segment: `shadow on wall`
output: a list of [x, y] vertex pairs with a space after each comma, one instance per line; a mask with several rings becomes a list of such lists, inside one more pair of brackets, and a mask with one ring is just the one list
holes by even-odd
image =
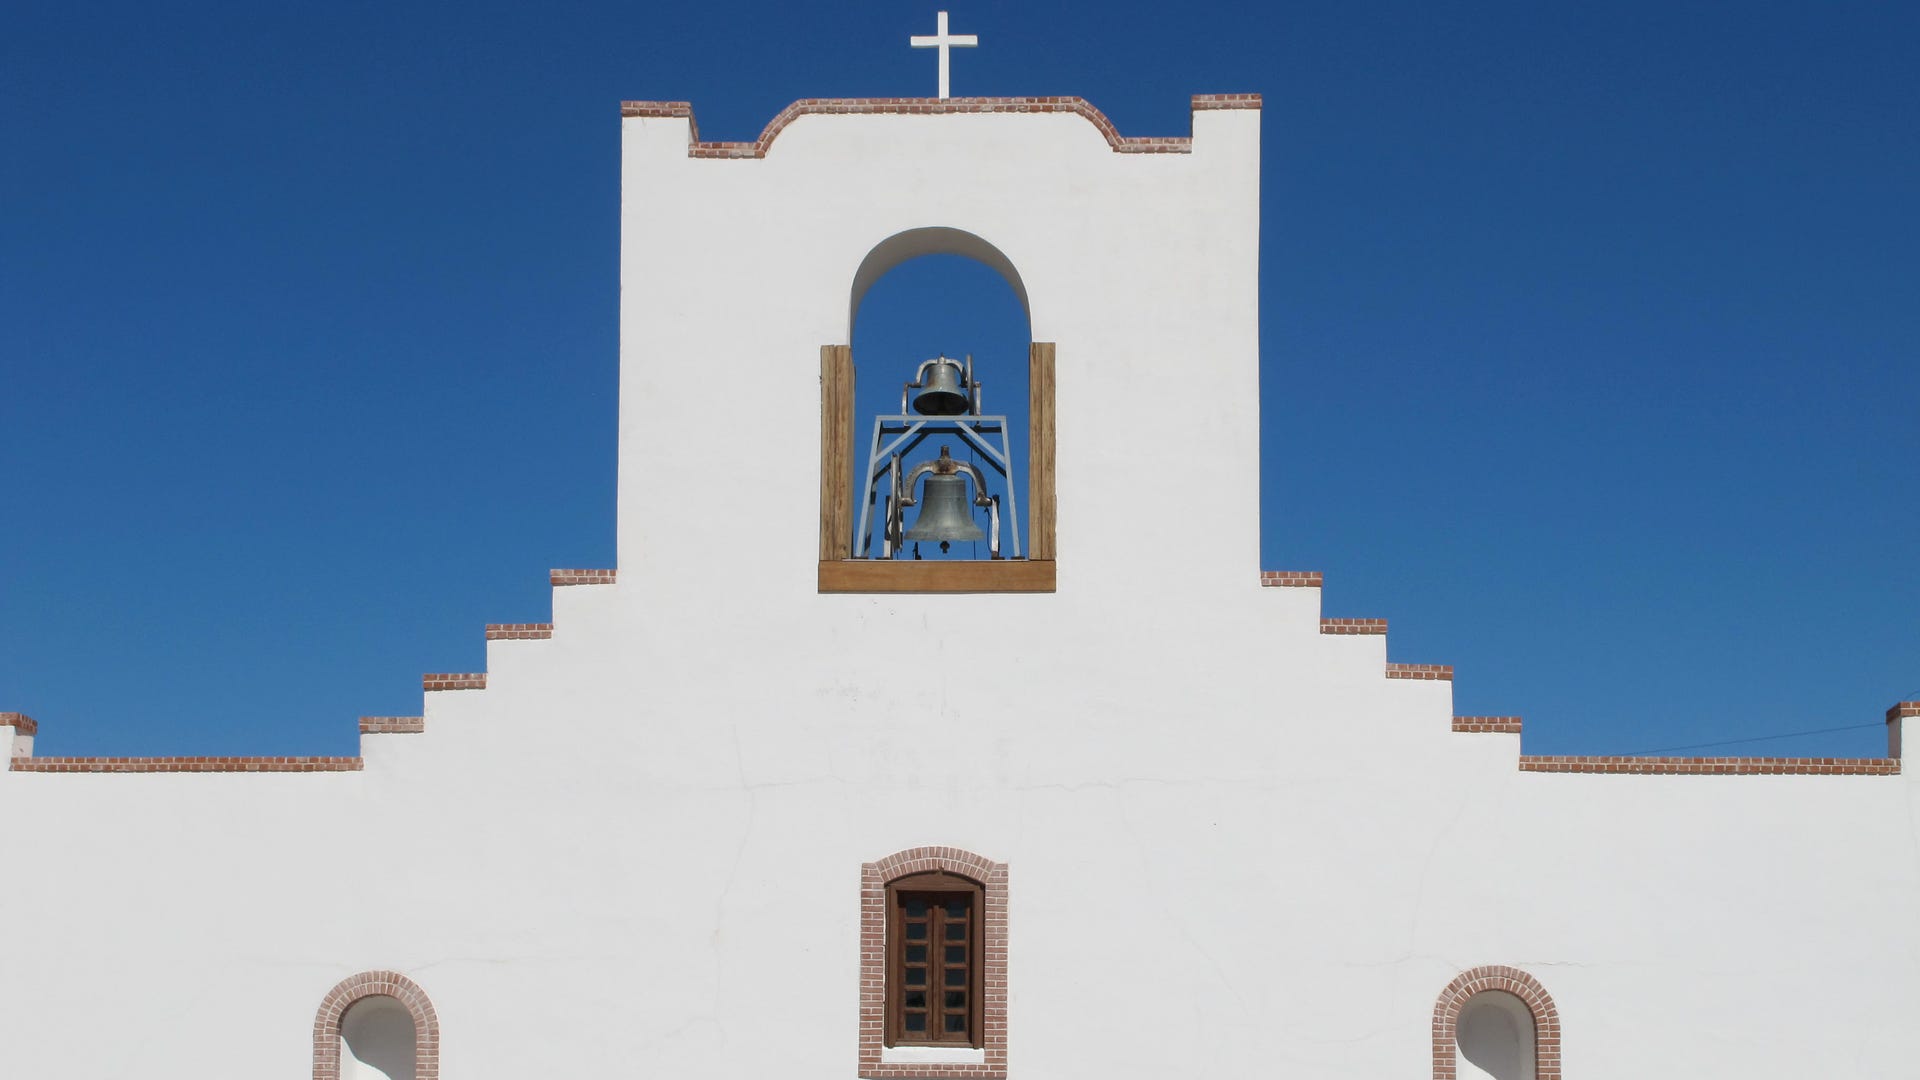
[[340, 1027], [341, 1049], [340, 1080], [416, 1080], [416, 1032], [412, 1016], [400, 1001], [390, 996], [374, 995], [355, 1002], [343, 1016]]
[[1535, 1080], [1535, 1034], [1533, 1017], [1526, 1004], [1514, 995], [1499, 991], [1484, 991], [1473, 996], [1462, 1009], [1458, 1022], [1456, 1042], [1461, 1060], [1458, 1070], [1460, 1080]]

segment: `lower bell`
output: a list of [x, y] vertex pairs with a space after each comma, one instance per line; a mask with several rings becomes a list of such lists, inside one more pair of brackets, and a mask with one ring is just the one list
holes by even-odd
[[921, 508], [914, 525], [903, 535], [907, 541], [973, 542], [986, 540], [986, 533], [973, 521], [967, 478], [960, 475], [931, 474], [926, 477], [919, 502]]

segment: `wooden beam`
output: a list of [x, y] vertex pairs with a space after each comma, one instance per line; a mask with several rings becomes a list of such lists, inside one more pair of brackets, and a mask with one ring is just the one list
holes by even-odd
[[1024, 560], [954, 561], [855, 560], [822, 560], [818, 568], [818, 592], [823, 593], [1050, 593], [1055, 591], [1055, 563]]
[[1051, 561], [1057, 558], [1056, 531], [1055, 432], [1055, 344], [1050, 342], [1035, 342], [1030, 345], [1030, 366], [1029, 499], [1030, 527], [1027, 553], [1034, 561]]
[[819, 556], [821, 560], [845, 559], [851, 555], [851, 481], [854, 395], [854, 379], [850, 345], [828, 345], [821, 348], [821, 451]]

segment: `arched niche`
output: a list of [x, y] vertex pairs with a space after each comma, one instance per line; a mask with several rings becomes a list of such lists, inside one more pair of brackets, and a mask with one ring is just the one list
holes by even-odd
[[1520, 999], [1505, 991], [1484, 991], [1469, 998], [1462, 1008], [1456, 1025], [1456, 1043], [1460, 1060], [1459, 1069], [1468, 1078], [1476, 1072], [1491, 1080], [1536, 1080], [1535, 1059], [1535, 1026], [1531, 1012]]
[[416, 1080], [416, 1025], [410, 1011], [395, 998], [385, 995], [371, 995], [357, 1001], [346, 1010], [340, 1022], [341, 1059], [341, 1080]]
[[1434, 1057], [1432, 1075], [1435, 1080], [1561, 1080], [1561, 1034], [1557, 1007], [1543, 985], [1526, 971], [1503, 965], [1490, 965], [1464, 971], [1444, 988], [1436, 1001], [1432, 1028]]
[[393, 971], [367, 971], [343, 979], [325, 995], [316, 1014], [312, 1037], [313, 1080], [438, 1080], [439, 1032], [436, 1013], [423, 989], [405, 976]]
[[[822, 439], [819, 548], [821, 592], [1048, 592], [1054, 591], [1055, 529], [1054, 450], [1054, 344], [1031, 341], [1032, 305], [1025, 281], [1008, 255], [983, 237], [953, 227], [933, 226], [900, 231], [879, 241], [859, 262], [850, 283], [847, 343], [821, 347]], [[932, 255], [960, 256], [988, 267], [1009, 285], [1027, 322], [1026, 433], [1025, 490], [1019, 493], [1020, 558], [912, 562], [857, 557], [853, 549], [856, 514], [856, 472], [864, 469], [869, 441], [855, 407], [855, 374], [851, 343], [861, 307], [876, 283], [906, 262]]]

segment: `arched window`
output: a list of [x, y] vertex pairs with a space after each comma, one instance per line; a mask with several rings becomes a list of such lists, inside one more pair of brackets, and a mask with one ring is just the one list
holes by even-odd
[[1004, 1077], [1006, 1070], [1006, 866], [970, 853], [945, 847], [911, 849], [862, 866], [862, 970], [858, 1075], [871, 1078], [943, 1076]]
[[[1009, 259], [989, 242], [956, 228], [911, 229], [885, 239], [868, 253], [854, 274], [847, 344], [822, 347], [822, 429], [820, 588], [823, 592], [1052, 591], [1055, 550], [1053, 458], [1053, 345], [1033, 342], [1026, 287]], [[932, 529], [938, 547], [900, 538], [885, 521], [908, 531], [927, 505], [915, 502], [917, 466], [933, 467], [940, 447], [951, 447], [954, 465], [938, 462], [948, 490], [957, 482], [970, 496], [995, 503], [980, 521], [989, 535], [1002, 517], [997, 545]], [[983, 384], [969, 409], [951, 409], [983, 417], [978, 423], [947, 415], [894, 420], [917, 407], [903, 405], [902, 384], [923, 377], [922, 363], [944, 355], [957, 363], [972, 356], [971, 376]], [[888, 517], [903, 501], [919, 507]], [[902, 501], [887, 490], [902, 483]], [[936, 516], [951, 522], [963, 509]], [[871, 475], [876, 460], [886, 475]]]
[[1433, 1019], [1433, 1080], [1561, 1080], [1560, 1031], [1557, 1009], [1543, 986], [1524, 971], [1506, 966], [1486, 966], [1462, 973], [1440, 993]]
[[438, 1080], [438, 1019], [422, 988], [404, 976], [387, 970], [352, 975], [335, 986], [324, 998], [315, 1020], [313, 1035], [313, 1080]]

